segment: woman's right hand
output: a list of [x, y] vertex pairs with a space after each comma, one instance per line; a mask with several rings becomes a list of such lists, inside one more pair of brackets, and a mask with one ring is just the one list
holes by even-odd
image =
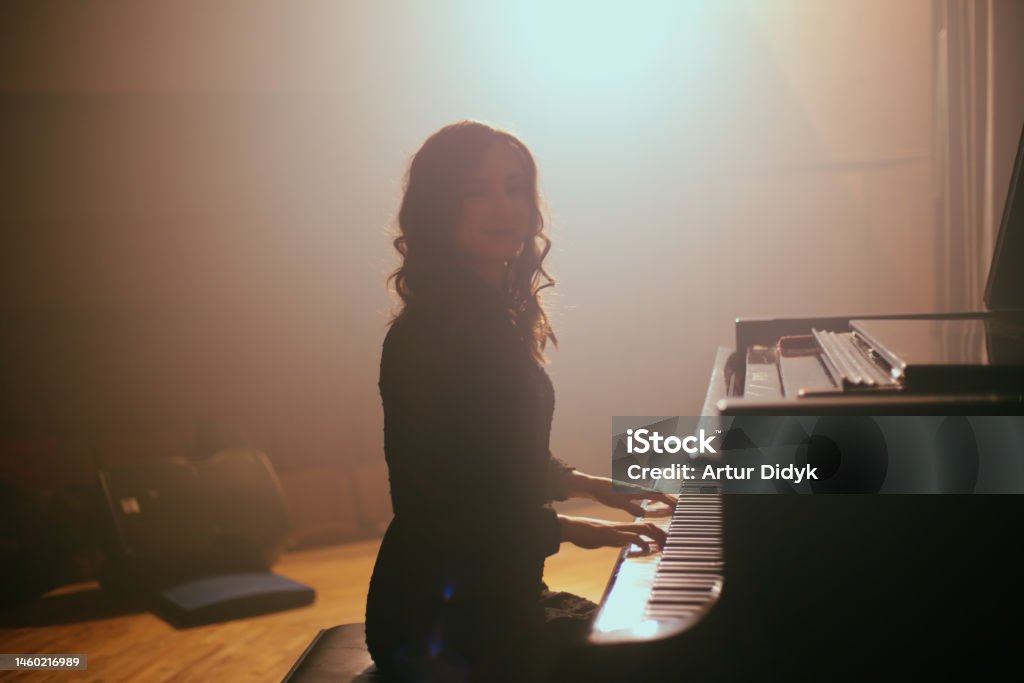
[[622, 547], [633, 544], [639, 546], [643, 551], [648, 552], [663, 547], [667, 539], [667, 533], [654, 523], [626, 523], [578, 517], [559, 515], [562, 542], [570, 542], [580, 547], [590, 549], [605, 547]]

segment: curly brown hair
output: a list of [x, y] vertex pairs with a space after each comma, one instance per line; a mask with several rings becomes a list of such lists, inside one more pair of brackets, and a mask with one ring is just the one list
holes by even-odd
[[530, 234], [518, 256], [508, 264], [503, 290], [509, 317], [533, 356], [541, 363], [546, 363], [543, 352], [549, 340], [557, 349], [557, 341], [542, 302], [541, 291], [556, 284], [542, 264], [552, 245], [546, 231], [538, 187], [536, 162], [524, 143], [509, 133], [475, 121], [463, 121], [446, 126], [429, 137], [412, 159], [404, 183], [404, 194], [398, 216], [398, 235], [392, 242], [402, 258], [402, 264], [387, 278], [404, 304], [396, 319], [411, 307], [426, 303], [444, 303], [452, 300], [453, 275], [458, 263], [453, 229], [459, 217], [462, 186], [473, 171], [478, 168], [487, 149], [496, 142], [506, 143], [520, 155], [527, 178], [532, 214]]

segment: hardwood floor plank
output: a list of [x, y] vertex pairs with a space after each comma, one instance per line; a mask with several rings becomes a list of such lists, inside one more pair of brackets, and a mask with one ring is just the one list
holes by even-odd
[[[42, 600], [4, 615], [0, 632], [0, 651], [11, 653], [86, 653], [90, 659], [87, 672], [0, 672], [0, 680], [34, 683], [45, 681], [104, 683], [127, 681], [203, 683], [210, 681], [280, 681], [319, 630], [338, 624], [363, 621], [367, 587], [380, 540], [376, 539], [336, 546], [285, 553], [273, 571], [316, 588], [317, 600], [307, 607], [225, 623], [177, 630], [149, 612], [122, 614], [105, 599], [95, 583], [76, 584], [53, 591]], [[564, 543], [559, 553], [547, 559], [545, 579], [552, 589], [569, 591], [598, 602], [618, 553], [617, 549], [583, 550]], [[569, 514], [623, 519], [598, 507], [576, 507]]]

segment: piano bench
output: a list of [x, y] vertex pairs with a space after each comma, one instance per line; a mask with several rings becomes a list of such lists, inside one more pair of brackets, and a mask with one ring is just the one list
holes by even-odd
[[366, 647], [363, 622], [340, 625], [319, 631], [281, 683], [386, 683], [386, 679], [376, 669]]

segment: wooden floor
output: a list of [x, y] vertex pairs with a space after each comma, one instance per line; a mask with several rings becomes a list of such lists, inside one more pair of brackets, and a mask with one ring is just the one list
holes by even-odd
[[[379, 543], [379, 539], [285, 554], [273, 571], [316, 588], [317, 600], [309, 607], [232, 622], [177, 631], [151, 613], [120, 614], [107, 603], [94, 583], [65, 587], [16, 612], [4, 615], [3, 622], [12, 626], [0, 629], [0, 653], [68, 654], [88, 654], [88, 671], [34, 672], [0, 672], [1, 681], [202, 681], [280, 681], [320, 628], [364, 620], [366, 590]], [[618, 553], [617, 549], [583, 550], [564, 543], [559, 553], [547, 559], [545, 579], [552, 589], [569, 591], [599, 601]], [[576, 508], [570, 514], [624, 519], [602, 507]]]

